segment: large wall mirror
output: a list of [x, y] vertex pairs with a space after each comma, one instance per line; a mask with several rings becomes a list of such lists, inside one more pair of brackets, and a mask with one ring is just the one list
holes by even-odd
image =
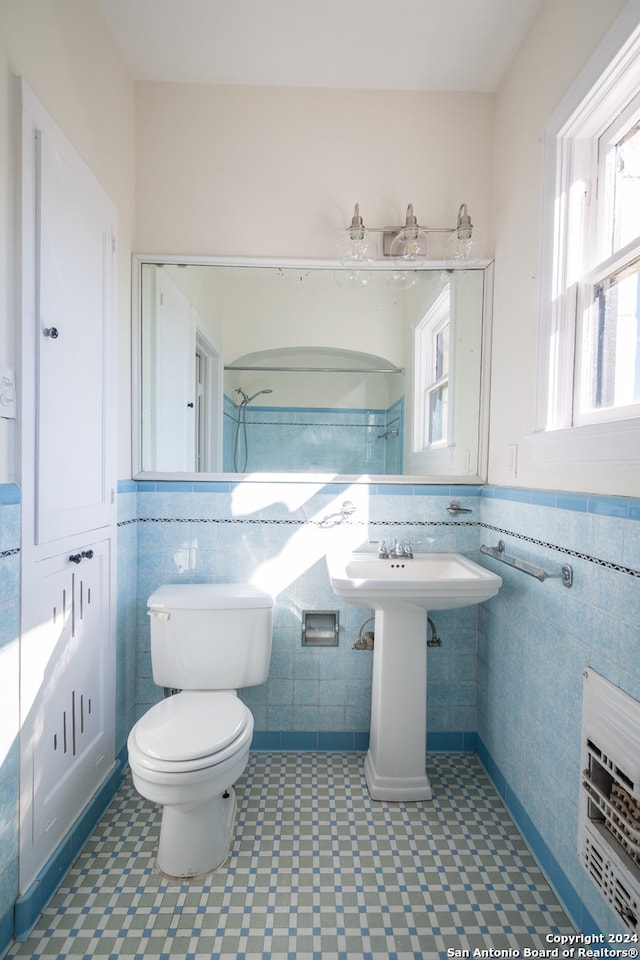
[[139, 412], [135, 443], [138, 476], [185, 478], [197, 476], [310, 474], [353, 479], [477, 482], [485, 479], [491, 283], [491, 268], [488, 264], [438, 265], [409, 272], [383, 267], [356, 273], [336, 266], [135, 259], [138, 317], [134, 376]]

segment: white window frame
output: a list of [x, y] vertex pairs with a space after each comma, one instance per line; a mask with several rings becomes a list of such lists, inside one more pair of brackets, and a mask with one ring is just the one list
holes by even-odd
[[640, 53], [640, 0], [629, 0], [618, 19], [564, 98], [545, 129], [543, 144], [543, 192], [541, 290], [539, 336], [538, 391], [536, 410], [536, 431], [531, 438], [536, 459], [557, 462], [640, 461], [640, 418], [617, 419], [604, 422], [574, 425], [573, 412], [579, 283], [585, 252], [581, 241], [576, 241], [576, 217], [580, 222], [580, 237], [586, 236], [582, 225], [587, 216], [595, 216], [597, 211], [592, 173], [596, 164], [597, 139], [610, 124], [622, 104], [631, 99], [636, 88]]

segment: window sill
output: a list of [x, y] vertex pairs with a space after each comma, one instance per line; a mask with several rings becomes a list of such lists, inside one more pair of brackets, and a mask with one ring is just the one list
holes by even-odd
[[527, 438], [530, 444], [534, 461], [540, 463], [555, 464], [586, 463], [598, 464], [605, 463], [640, 463], [640, 418], [628, 419], [531, 434]]

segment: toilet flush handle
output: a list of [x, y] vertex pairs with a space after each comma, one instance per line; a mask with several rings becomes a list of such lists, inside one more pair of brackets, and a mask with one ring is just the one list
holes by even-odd
[[149, 608], [147, 611], [147, 616], [159, 619], [163, 621], [168, 621], [171, 616], [170, 612], [154, 608]]

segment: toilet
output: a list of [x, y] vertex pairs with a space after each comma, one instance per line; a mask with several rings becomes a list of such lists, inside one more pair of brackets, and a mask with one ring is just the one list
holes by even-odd
[[267, 681], [272, 643], [272, 597], [248, 584], [223, 584], [185, 584], [160, 586], [148, 599], [153, 679], [159, 686], [181, 691], [152, 706], [134, 726], [128, 737], [129, 763], [135, 788], [145, 798], [163, 807], [156, 866], [164, 874], [173, 878], [192, 878], [210, 873], [224, 862], [231, 847], [236, 803], [233, 786], [246, 767], [253, 731], [253, 715], [237, 694], [238, 689]]

